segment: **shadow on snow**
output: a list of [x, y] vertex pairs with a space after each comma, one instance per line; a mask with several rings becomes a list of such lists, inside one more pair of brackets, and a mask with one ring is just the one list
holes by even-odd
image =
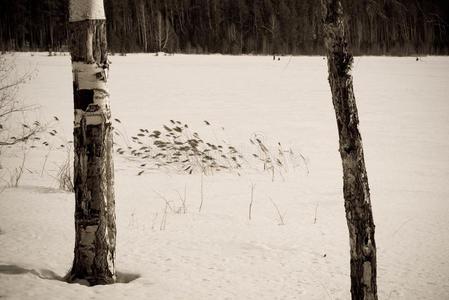
[[[24, 268], [16, 265], [0, 265], [0, 274], [13, 275], [31, 274], [45, 280], [54, 280], [66, 282], [64, 277], [60, 276], [54, 272], [50, 270], [43, 269], [39, 270], [31, 269]], [[117, 278], [116, 283], [129, 283], [139, 278], [141, 276], [138, 274], [117, 272]]]

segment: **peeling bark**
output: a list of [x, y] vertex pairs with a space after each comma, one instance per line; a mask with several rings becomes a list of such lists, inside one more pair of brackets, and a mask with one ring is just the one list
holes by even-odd
[[70, 283], [85, 280], [91, 285], [114, 283], [116, 278], [114, 262], [115, 258], [116, 231], [115, 220], [115, 203], [113, 185], [112, 135], [111, 118], [107, 80], [109, 67], [107, 56], [106, 26], [104, 18], [103, 0], [71, 0], [70, 4], [71, 20], [69, 27], [70, 33], [69, 45], [72, 61], [74, 102], [75, 117], [74, 126], [74, 152], [75, 222], [75, 244], [73, 265], [67, 279]]
[[353, 88], [353, 80], [350, 72], [352, 67], [353, 59], [348, 47], [343, 9], [339, 0], [321, 0], [324, 31], [325, 45], [328, 60], [329, 82], [332, 94], [333, 105], [335, 110], [339, 135], [339, 151], [341, 156], [343, 169], [343, 188], [346, 216], [349, 232], [350, 244], [351, 290], [352, 300], [377, 300], [377, 292], [376, 273], [377, 269], [376, 258], [376, 246], [374, 237], [375, 229], [372, 212], [368, 180], [366, 170], [361, 136], [358, 127], [359, 121], [357, 108]]

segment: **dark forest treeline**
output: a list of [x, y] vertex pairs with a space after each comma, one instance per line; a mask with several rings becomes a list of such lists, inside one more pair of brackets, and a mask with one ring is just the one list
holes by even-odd
[[[163, 51], [168, 52], [246, 54], [323, 54], [319, 1], [311, 0], [105, 0], [105, 7], [108, 20], [108, 28], [109, 47], [112, 52], [148, 52]], [[449, 54], [449, 0], [343, 0], [348, 16], [351, 46], [355, 54], [383, 54], [398, 55], [421, 54]], [[0, 50], [34, 50], [57, 51], [66, 50], [68, 13], [68, 0], [0, 0]]]

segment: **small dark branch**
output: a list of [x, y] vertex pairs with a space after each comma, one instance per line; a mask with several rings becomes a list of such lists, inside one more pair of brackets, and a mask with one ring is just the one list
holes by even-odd
[[15, 145], [22, 142], [25, 142], [42, 130], [41, 128], [36, 128], [34, 129], [25, 135], [19, 138], [13, 140], [7, 141], [0, 141], [0, 146], [10, 146]]
[[201, 185], [200, 189], [201, 195], [201, 200], [199, 208], [199, 212], [201, 212], [203, 206], [204, 198], [204, 190], [203, 183], [204, 185], [203, 180], [203, 171], [201, 174]]
[[160, 193], [154, 190], [154, 191], [166, 204], [167, 208], [169, 208], [171, 212], [175, 213], [175, 210], [171, 205], [169, 200]]
[[[36, 107], [30, 106], [26, 106], [28, 107], [13, 108], [9, 108], [11, 109], [5, 110], [0, 112], [0, 119], [12, 114], [20, 112], [24, 112], [27, 111], [32, 110]], [[0, 105], [0, 111], [1, 109], [1, 103]]]
[[314, 220], [314, 224], [316, 224], [317, 220], [317, 215], [319, 204], [319, 202], [317, 202], [315, 209]]
[[277, 225], [285, 225], [284, 219], [284, 215], [286, 214], [282, 214], [279, 209], [279, 208], [275, 202], [273, 201], [271, 197], [269, 198], [276, 211], [279, 218], [279, 224]]
[[26, 78], [22, 78], [17, 81], [7, 85], [1, 86], [0, 87], [0, 92], [11, 88], [16, 87], [26, 82], [27, 80]]
[[254, 194], [255, 184], [251, 184], [251, 200], [249, 206], [249, 214], [248, 216], [250, 221], [252, 218], [252, 209], [254, 202]]

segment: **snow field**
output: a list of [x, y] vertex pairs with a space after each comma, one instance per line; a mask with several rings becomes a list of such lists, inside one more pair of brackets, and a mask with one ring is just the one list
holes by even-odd
[[[350, 298], [349, 247], [342, 195], [342, 179], [336, 124], [326, 77], [326, 62], [320, 57], [283, 57], [280, 62], [273, 62], [270, 57], [128, 55], [112, 57], [110, 86], [113, 117], [122, 122], [114, 125], [131, 137], [139, 128], [158, 129], [171, 119], [180, 120], [213, 141], [226, 140], [246, 155], [251, 155], [252, 149], [248, 139], [255, 133], [262, 135], [267, 143], [274, 146], [279, 142], [306, 156], [309, 173], [302, 166], [272, 180], [270, 174], [245, 169], [240, 176], [226, 173], [203, 177], [203, 209], [198, 212], [201, 196], [200, 175], [183, 175], [160, 171], [148, 171], [138, 177], [136, 164], [120, 156], [115, 157], [115, 178], [117, 225], [117, 268], [120, 280], [131, 282], [90, 288], [58, 281], [69, 270], [73, 257], [73, 194], [58, 190], [54, 175], [67, 153], [62, 149], [50, 151], [42, 177], [41, 171], [47, 150], [41, 147], [28, 151], [25, 171], [19, 188], [9, 188], [0, 193], [0, 295], [8, 299], [294, 299], [346, 299]], [[426, 57], [417, 63], [413, 58], [356, 57], [353, 71], [374, 214], [378, 252], [378, 286], [380, 299], [449, 299], [449, 202], [449, 157], [448, 86], [449, 59], [444, 57]], [[62, 140], [71, 140], [73, 114], [70, 60], [68, 56], [47, 57], [43, 54], [28, 54], [15, 54], [19, 71], [36, 68], [36, 77], [19, 92], [25, 103], [41, 105], [36, 116], [44, 121], [58, 115], [60, 121], [56, 126]], [[16, 148], [3, 151], [1, 158], [3, 179], [20, 161], [22, 151]], [[178, 193], [182, 195], [187, 188], [186, 214], [167, 210], [164, 198], [176, 208], [181, 206]], [[252, 220], [247, 220], [252, 184], [255, 184]], [[277, 205], [286, 225], [279, 225], [279, 217], [270, 199]], [[204, 120], [214, 125], [205, 127]]]

